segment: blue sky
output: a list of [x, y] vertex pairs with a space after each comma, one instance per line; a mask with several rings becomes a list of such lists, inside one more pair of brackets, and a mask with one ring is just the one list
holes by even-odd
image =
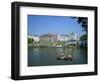
[[72, 32], [73, 32], [79, 35], [79, 36], [85, 33], [82, 31], [82, 26], [81, 28], [80, 24], [77, 23], [77, 20], [66, 16], [47, 16], [43, 15], [45, 16], [41, 15], [28, 15], [28, 34], [35, 35], [40, 35], [49, 33], [56, 34], [62, 34], [66, 35]]

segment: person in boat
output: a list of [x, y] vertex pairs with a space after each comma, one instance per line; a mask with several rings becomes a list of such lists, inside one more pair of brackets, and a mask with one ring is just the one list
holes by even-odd
[[63, 54], [61, 54], [60, 59], [64, 59], [65, 57], [65, 55]]
[[72, 54], [71, 56], [69, 53], [68, 58], [72, 58]]
[[59, 59], [64, 60], [72, 60], [72, 55], [70, 55], [70, 54], [66, 56], [64, 54], [60, 54], [62, 55], [56, 59], [59, 60]]
[[66, 56], [62, 53], [57, 59], [64, 59], [65, 57]]
[[62, 57], [65, 55], [62, 53], [61, 56]]
[[72, 55], [69, 54], [68, 57], [68, 59], [72, 60]]

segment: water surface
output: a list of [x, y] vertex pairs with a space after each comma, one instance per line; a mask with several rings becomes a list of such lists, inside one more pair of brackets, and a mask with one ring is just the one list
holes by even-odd
[[[87, 64], [87, 50], [83, 48], [38, 48], [28, 47], [28, 66], [42, 66], [57, 65], [73, 65], [76, 64], [74, 65], [79, 64]], [[57, 57], [62, 54], [63, 53], [66, 55], [71, 54], [73, 58], [73, 60], [72, 61], [68, 60], [67, 61], [63, 60], [57, 60]]]

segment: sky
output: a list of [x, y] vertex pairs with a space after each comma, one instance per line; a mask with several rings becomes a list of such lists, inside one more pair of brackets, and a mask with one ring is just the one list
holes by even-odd
[[82, 31], [82, 27], [81, 27], [79, 23], [78, 25], [77, 19], [74, 19], [70, 17], [66, 16], [49, 16], [43, 15], [45, 16], [41, 15], [28, 15], [28, 34], [31, 35], [35, 35], [50, 34], [54, 34], [65, 35], [69, 34], [73, 32], [80, 36], [84, 34], [85, 32]]

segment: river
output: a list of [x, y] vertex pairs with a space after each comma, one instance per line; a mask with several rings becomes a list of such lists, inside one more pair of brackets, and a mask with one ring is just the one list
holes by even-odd
[[[72, 65], [83, 64], [87, 64], [88, 63], [87, 60], [87, 50], [84, 48], [38, 48], [28, 47], [28, 64], [29, 68], [31, 66], [46, 66], [61, 65]], [[72, 61], [68, 60], [57, 60], [57, 57], [62, 54], [63, 53], [66, 55], [70, 54], [71, 56], [72, 54], [73, 60]]]

